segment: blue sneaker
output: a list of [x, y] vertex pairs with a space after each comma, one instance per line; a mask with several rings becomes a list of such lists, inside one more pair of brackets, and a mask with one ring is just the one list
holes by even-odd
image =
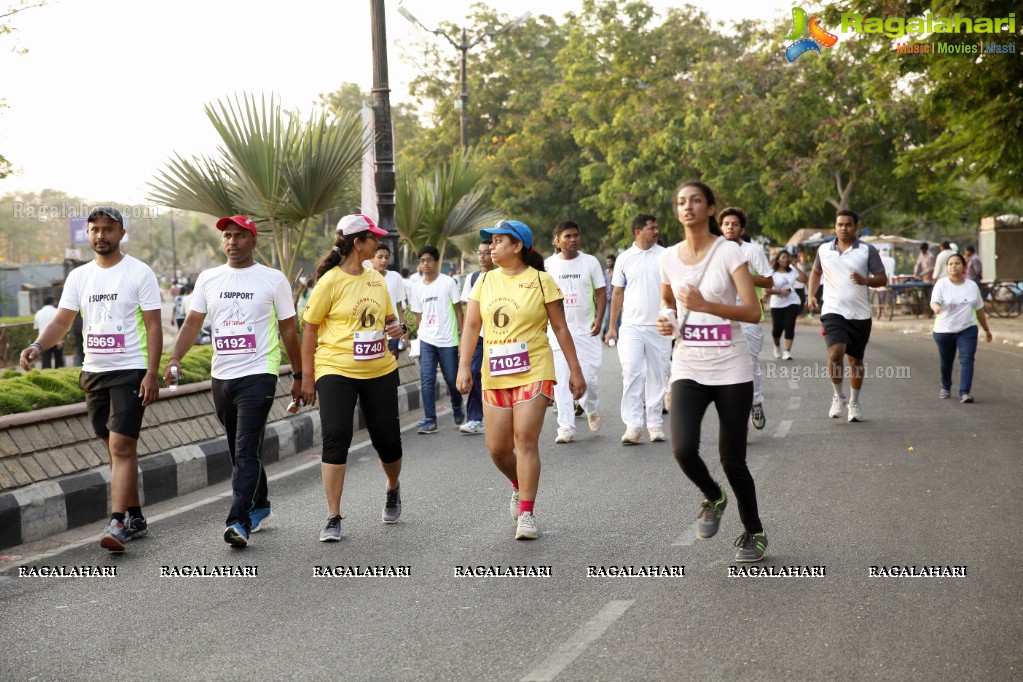
[[420, 434], [427, 434], [436, 433], [438, 429], [435, 419], [424, 419], [417, 424], [417, 432]]
[[227, 527], [224, 533], [224, 540], [233, 547], [240, 548], [246, 547], [248, 543], [249, 533], [240, 523], [236, 522]]
[[260, 508], [256, 508], [249, 512], [250, 528], [250, 533], [258, 532], [272, 526], [273, 516], [270, 506]]
[[453, 411], [454, 420], [456, 425], [459, 426], [463, 424], [465, 420], [465, 414], [461, 408], [454, 408]]

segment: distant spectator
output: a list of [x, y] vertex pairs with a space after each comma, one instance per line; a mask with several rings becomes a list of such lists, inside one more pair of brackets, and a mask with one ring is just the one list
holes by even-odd
[[[43, 306], [35, 313], [33, 327], [39, 332], [46, 328], [57, 313], [56, 300], [53, 296], [44, 297]], [[63, 340], [52, 347], [42, 351], [40, 357], [42, 369], [60, 368], [65, 366], [63, 354]]]
[[179, 330], [183, 324], [186, 317], [186, 311], [183, 305], [184, 299], [183, 288], [173, 297], [173, 307], [172, 312], [174, 324]]
[[981, 260], [977, 254], [974, 246], [970, 245], [965, 248], [965, 253], [967, 265], [966, 277], [980, 285], [983, 277], [983, 268]]
[[946, 241], [941, 243], [941, 250], [936, 258], [933, 277], [933, 282], [948, 276], [947, 264], [948, 260], [955, 252], [949, 242]]
[[919, 277], [922, 281], [927, 282], [934, 281], [935, 256], [929, 252], [929, 246], [926, 242], [920, 245], [920, 252], [914, 270], [914, 276]]

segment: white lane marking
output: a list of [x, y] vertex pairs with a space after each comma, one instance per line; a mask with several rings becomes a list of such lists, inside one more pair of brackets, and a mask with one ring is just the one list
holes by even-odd
[[793, 420], [782, 420], [779, 424], [776, 430], [772, 436], [775, 438], [782, 438], [787, 434], [793, 423]]
[[[18, 561], [3, 564], [2, 568], [7, 569], [38, 562], [86, 545], [95, 544], [103, 535], [98, 534], [82, 540], [70, 543], [53, 550], [46, 552], [24, 557]], [[148, 521], [155, 522], [175, 516], [233, 495], [233, 491], [229, 490], [225, 492], [210, 496], [190, 504], [176, 508], [164, 513], [147, 517]], [[275, 481], [321, 465], [321, 460], [318, 458], [267, 477], [267, 481]], [[350, 452], [371, 445], [371, 440], [367, 439], [350, 447]], [[401, 429], [402, 433], [416, 428], [416, 424], [412, 423]], [[437, 413], [442, 414], [451, 410], [442, 410]]]
[[799, 381], [790, 379], [788, 382], [789, 388], [794, 390], [798, 390], [799, 388]]
[[615, 600], [605, 605], [598, 614], [584, 624], [562, 645], [522, 679], [522, 682], [549, 682], [581, 655], [587, 647], [602, 636], [618, 618], [622, 616], [635, 602], [635, 600]]
[[679, 539], [672, 543], [672, 547], [688, 546], [692, 546], [695, 542], [697, 538], [696, 533], [696, 526], [697, 522], [695, 522], [685, 530]]
[[797, 396], [791, 396], [789, 399], [788, 410], [799, 410], [801, 403], [801, 397]]

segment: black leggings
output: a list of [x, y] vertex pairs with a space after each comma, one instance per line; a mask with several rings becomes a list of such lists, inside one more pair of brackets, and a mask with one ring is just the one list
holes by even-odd
[[699, 453], [701, 424], [708, 405], [714, 402], [719, 418], [719, 451], [722, 467], [735, 496], [741, 521], [747, 531], [754, 533], [764, 530], [758, 514], [755, 485], [746, 463], [746, 446], [747, 424], [753, 400], [753, 382], [714, 386], [704, 385], [688, 379], [674, 381], [671, 386], [672, 408], [670, 414], [672, 451], [683, 472], [703, 493], [708, 500], [718, 500], [721, 494], [720, 487], [713, 479]]
[[354, 432], [354, 418], [357, 400], [361, 409], [373, 445], [381, 461], [385, 463], [392, 463], [402, 459], [402, 450], [397, 392], [399, 383], [398, 370], [386, 375], [371, 379], [357, 379], [335, 374], [323, 375], [315, 383], [320, 405], [320, 412], [322, 427], [322, 462], [329, 464], [346, 464]]
[[795, 324], [801, 308], [801, 304], [794, 304], [781, 308], [771, 308], [772, 328], [772, 336], [775, 341], [780, 340], [783, 330], [786, 339], [790, 341], [794, 339]]

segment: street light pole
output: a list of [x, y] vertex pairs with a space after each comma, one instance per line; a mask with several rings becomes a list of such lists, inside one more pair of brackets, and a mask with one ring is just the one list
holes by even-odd
[[398, 235], [395, 219], [395, 177], [392, 126], [389, 94], [386, 32], [384, 0], [371, 0], [373, 74], [373, 100], [375, 135], [375, 168], [374, 180], [377, 197], [378, 226], [388, 232], [384, 240], [389, 245], [392, 256], [389, 269], [398, 270]]
[[443, 37], [461, 53], [460, 76], [461, 85], [460, 102], [460, 123], [461, 145], [464, 152], [468, 150], [467, 110], [468, 106], [467, 74], [467, 55], [468, 51], [489, 37], [494, 37], [520, 25], [530, 18], [531, 13], [527, 12], [515, 20], [497, 30], [484, 31], [469, 43], [465, 27], [461, 28], [461, 41], [457, 42], [445, 32], [439, 29], [429, 29], [404, 7], [399, 7], [398, 11], [405, 19], [429, 32]]
[[171, 245], [172, 255], [172, 270], [171, 287], [174, 287], [177, 283], [177, 265], [176, 250], [175, 233], [174, 212], [173, 207], [170, 211]]

